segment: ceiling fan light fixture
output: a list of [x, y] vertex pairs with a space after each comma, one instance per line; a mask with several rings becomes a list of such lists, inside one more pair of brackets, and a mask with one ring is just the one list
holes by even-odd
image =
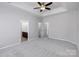
[[53, 3], [51, 2], [50, 2], [46, 4], [44, 3], [46, 2], [37, 2], [39, 6], [40, 7], [36, 7], [33, 9], [40, 9], [40, 13], [41, 12], [45, 10], [51, 10], [51, 8], [47, 7]]
[[45, 6], [43, 5], [41, 5], [40, 9], [43, 10], [45, 10]]

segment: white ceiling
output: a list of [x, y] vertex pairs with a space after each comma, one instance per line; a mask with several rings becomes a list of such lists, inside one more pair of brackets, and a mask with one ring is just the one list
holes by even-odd
[[[41, 16], [45, 16], [58, 13], [63, 12], [70, 10], [77, 9], [79, 8], [79, 3], [77, 2], [54, 2], [52, 5], [48, 6], [52, 9], [50, 11], [46, 10], [42, 12], [39, 11], [39, 9], [33, 9], [33, 8], [38, 6], [39, 5], [35, 2], [13, 2], [9, 3], [9, 4], [20, 8], [26, 11], [33, 13], [33, 14]], [[46, 3], [48, 3], [47, 1]]]

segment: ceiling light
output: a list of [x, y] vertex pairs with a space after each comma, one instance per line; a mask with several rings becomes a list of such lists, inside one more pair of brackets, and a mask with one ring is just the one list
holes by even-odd
[[42, 10], [45, 10], [45, 6], [43, 5], [42, 4], [40, 9]]
[[43, 2], [37, 2], [39, 6], [40, 7], [36, 7], [33, 9], [40, 9], [40, 13], [41, 12], [45, 10], [51, 10], [51, 8], [47, 7], [53, 3], [51, 2], [47, 3]]

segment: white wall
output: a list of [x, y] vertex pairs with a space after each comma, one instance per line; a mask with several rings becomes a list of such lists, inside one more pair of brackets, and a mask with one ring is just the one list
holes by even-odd
[[49, 25], [48, 30], [48, 34], [49, 38], [57, 39], [69, 41], [75, 43], [76, 45], [78, 40], [77, 36], [78, 38], [77, 31], [77, 19], [79, 19], [78, 16], [79, 14], [78, 13], [79, 11], [77, 10], [73, 10], [75, 11], [71, 11], [63, 13], [58, 14], [45, 17], [44, 18], [44, 22], [48, 22]]
[[77, 20], [77, 32], [78, 40], [77, 45], [78, 43], [78, 49], [79, 47], [79, 12], [78, 10], [78, 14], [77, 17], [78, 15]]
[[[15, 13], [16, 12], [12, 7], [5, 5], [1, 3], [0, 4], [0, 47], [3, 47], [7, 45], [14, 44], [18, 42], [19, 42], [21, 32], [20, 34], [20, 25], [19, 20]], [[11, 10], [11, 8], [12, 8], [12, 9]]]
[[6, 47], [4, 46], [15, 44], [20, 42], [21, 36], [21, 25], [20, 20], [28, 20], [28, 21], [30, 25], [29, 24], [30, 28], [29, 26], [30, 32], [29, 30], [30, 37], [36, 37], [38, 33], [37, 27], [38, 28], [37, 26], [38, 18], [37, 18], [29, 13], [30, 12], [25, 12], [25, 11], [13, 6], [9, 5], [6, 4], [8, 3], [0, 3], [0, 47]]

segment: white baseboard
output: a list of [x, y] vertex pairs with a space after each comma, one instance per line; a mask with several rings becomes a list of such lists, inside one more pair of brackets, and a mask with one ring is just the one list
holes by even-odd
[[18, 42], [10, 45], [5, 46], [1, 48], [0, 49], [2, 49], [10, 47], [17, 45], [21, 43], [21, 37]]
[[20, 42], [17, 43], [5, 46], [1, 48], [0, 49], [3, 49], [7, 48], [20, 44]]

